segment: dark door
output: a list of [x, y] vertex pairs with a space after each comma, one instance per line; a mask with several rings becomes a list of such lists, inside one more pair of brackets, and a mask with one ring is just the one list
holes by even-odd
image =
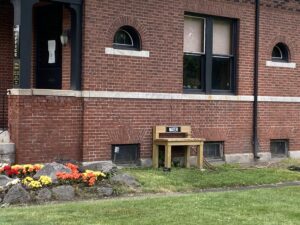
[[60, 36], [62, 32], [62, 9], [61, 5], [54, 4], [36, 8], [35, 16], [36, 26], [36, 88], [45, 89], [61, 89], [62, 83], [62, 46], [60, 40]]

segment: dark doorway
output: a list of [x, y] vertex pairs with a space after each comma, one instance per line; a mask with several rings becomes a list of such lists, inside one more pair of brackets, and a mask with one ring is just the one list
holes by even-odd
[[62, 85], [62, 46], [60, 40], [60, 36], [62, 32], [62, 5], [56, 4], [38, 7], [37, 7], [35, 12], [36, 30], [36, 88], [45, 89], [61, 89]]

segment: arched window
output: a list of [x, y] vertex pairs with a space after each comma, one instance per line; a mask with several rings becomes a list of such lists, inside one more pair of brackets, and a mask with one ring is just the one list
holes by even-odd
[[133, 27], [129, 26], [121, 26], [115, 34], [114, 38], [113, 47], [119, 49], [140, 50], [141, 49], [140, 36], [138, 32]]
[[289, 51], [287, 45], [286, 45], [282, 43], [279, 43], [275, 45], [272, 52], [272, 61], [279, 61], [288, 62], [289, 60]]

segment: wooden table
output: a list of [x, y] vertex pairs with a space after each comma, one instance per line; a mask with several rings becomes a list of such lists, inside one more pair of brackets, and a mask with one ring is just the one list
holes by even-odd
[[[154, 129], [155, 134], [153, 140], [153, 166], [154, 168], [158, 168], [159, 155], [159, 146], [164, 146], [165, 148], [165, 159], [164, 166], [167, 168], [171, 168], [171, 162], [172, 146], [184, 146], [185, 148], [184, 161], [185, 166], [188, 168], [190, 167], [190, 161], [189, 163], [190, 155], [190, 146], [197, 146], [197, 167], [201, 169], [203, 168], [203, 147], [205, 139], [199, 138], [192, 138], [188, 137], [184, 138], [157, 138], [158, 136], [156, 131], [161, 130], [162, 130], [160, 125]], [[187, 135], [190, 136], [190, 134]]]

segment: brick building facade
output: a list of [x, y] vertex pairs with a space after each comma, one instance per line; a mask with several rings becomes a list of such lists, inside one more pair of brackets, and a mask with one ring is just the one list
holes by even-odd
[[[152, 128], [157, 125], [191, 125], [193, 137], [205, 138], [208, 143], [219, 143], [224, 161], [248, 162], [254, 160], [253, 133], [255, 54], [255, 42], [256, 28], [259, 28], [257, 126], [258, 155], [261, 160], [271, 160], [272, 153], [283, 153], [295, 158], [300, 157], [300, 79], [299, 75], [300, 51], [300, 0], [282, 1], [260, 0], [258, 27], [256, 23], [256, 1], [250, 0], [154, 0], [148, 1], [134, 0], [130, 1], [90, 0], [82, 2], [78, 0], [46, 1], [30, 0], [30, 7], [23, 6], [25, 0], [14, 0], [14, 6], [7, 0], [0, 0], [0, 92], [2, 96], [9, 88], [7, 109], [8, 115], [7, 123], [11, 140], [15, 145], [17, 163], [48, 162], [56, 158], [74, 159], [86, 162], [112, 160], [112, 145], [139, 144], [141, 161], [145, 162], [152, 157]], [[59, 29], [60, 33], [68, 34], [69, 42], [61, 46], [60, 37], [50, 37], [46, 40], [56, 40], [56, 62], [60, 77], [43, 80], [47, 73], [54, 70], [54, 65], [43, 67], [39, 59], [45, 57], [39, 50], [41, 35], [37, 24], [39, 11], [53, 5], [59, 10], [61, 27], [53, 28], [50, 24], [48, 29]], [[21, 69], [19, 83], [13, 81], [14, 26], [19, 25], [14, 16], [13, 9], [17, 7], [24, 8], [24, 14], [32, 15], [30, 32], [24, 32], [20, 22], [20, 37]], [[201, 64], [191, 68], [187, 61], [195, 58], [201, 60]], [[199, 33], [202, 41], [197, 47], [190, 38]], [[125, 43], [119, 43], [115, 36], [121, 31], [120, 37], [129, 36], [132, 40], [121, 39]], [[58, 83], [59, 88], [49, 87], [51, 79]], [[203, 24], [195, 29], [188, 33], [184, 32], [196, 24]], [[204, 48], [194, 52], [192, 48]], [[21, 55], [29, 52], [28, 58]], [[128, 40], [133, 46], [126, 46]], [[198, 72], [196, 79], [192, 74], [196, 74], [194, 70]], [[40, 78], [44, 83], [37, 82]], [[133, 45], [137, 41], [139, 46]]]

